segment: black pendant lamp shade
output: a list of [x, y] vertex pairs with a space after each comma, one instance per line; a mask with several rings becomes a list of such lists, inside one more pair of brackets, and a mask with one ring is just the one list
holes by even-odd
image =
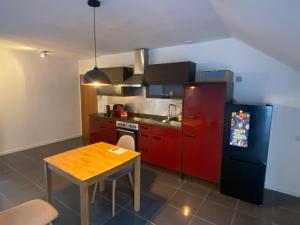
[[97, 58], [96, 49], [96, 40], [95, 21], [95, 9], [96, 7], [100, 7], [101, 3], [97, 0], [88, 0], [88, 4], [89, 6], [94, 8], [94, 51], [95, 67], [84, 75], [83, 80], [82, 79], [83, 84], [92, 85], [107, 85], [111, 84], [111, 81], [108, 76], [97, 67], [97, 61], [96, 56]]

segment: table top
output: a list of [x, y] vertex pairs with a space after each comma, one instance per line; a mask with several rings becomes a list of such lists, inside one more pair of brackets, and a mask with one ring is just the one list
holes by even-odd
[[80, 181], [85, 181], [101, 174], [103, 174], [117, 167], [121, 166], [129, 161], [134, 159], [140, 155], [140, 153], [135, 151], [129, 150], [120, 155], [109, 151], [116, 148], [118, 146], [113, 145], [103, 142], [98, 143], [89, 145], [78, 148], [55, 155], [45, 158], [44, 161], [62, 171], [74, 177]]

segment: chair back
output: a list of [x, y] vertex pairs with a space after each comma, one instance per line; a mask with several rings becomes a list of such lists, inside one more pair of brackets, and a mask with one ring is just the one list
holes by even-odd
[[131, 150], [135, 151], [135, 142], [133, 137], [129, 135], [124, 135], [122, 136], [121, 136], [117, 143], [117, 146]]

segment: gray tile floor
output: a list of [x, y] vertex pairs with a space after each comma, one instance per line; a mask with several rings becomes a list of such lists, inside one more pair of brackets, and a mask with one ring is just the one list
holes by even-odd
[[[265, 204], [261, 206], [254, 205], [220, 194], [216, 185], [197, 179], [189, 178], [181, 180], [174, 173], [148, 165], [142, 165], [142, 179], [141, 210], [138, 214], [133, 211], [133, 194], [127, 177], [119, 181], [117, 192], [117, 201], [116, 216], [112, 219], [111, 212], [111, 191], [110, 184], [106, 183], [106, 191], [97, 195], [95, 203], [90, 205], [90, 220], [93, 225], [103, 224], [108, 225], [142, 225], [146, 224], [169, 225], [207, 225], [211, 224], [224, 225], [300, 225], [300, 199], [266, 189], [265, 198]], [[78, 138], [0, 157], [0, 211], [34, 198], [45, 198], [44, 176], [42, 158], [83, 145], [81, 138]], [[54, 206], [61, 212], [54, 225], [75, 225], [80, 224], [79, 209], [79, 189], [57, 175], [53, 178], [55, 197]]]

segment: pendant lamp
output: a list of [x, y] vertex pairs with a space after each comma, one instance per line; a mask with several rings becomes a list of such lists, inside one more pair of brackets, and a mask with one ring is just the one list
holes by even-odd
[[110, 85], [111, 83], [111, 81], [107, 75], [97, 67], [97, 61], [96, 42], [96, 36], [95, 17], [95, 10], [98, 6], [99, 8], [101, 4], [98, 0], [88, 0], [88, 5], [94, 9], [94, 53], [95, 67], [91, 70], [86, 73], [83, 77], [82, 84], [91, 85], [96, 85], [94, 86], [101, 85]]

